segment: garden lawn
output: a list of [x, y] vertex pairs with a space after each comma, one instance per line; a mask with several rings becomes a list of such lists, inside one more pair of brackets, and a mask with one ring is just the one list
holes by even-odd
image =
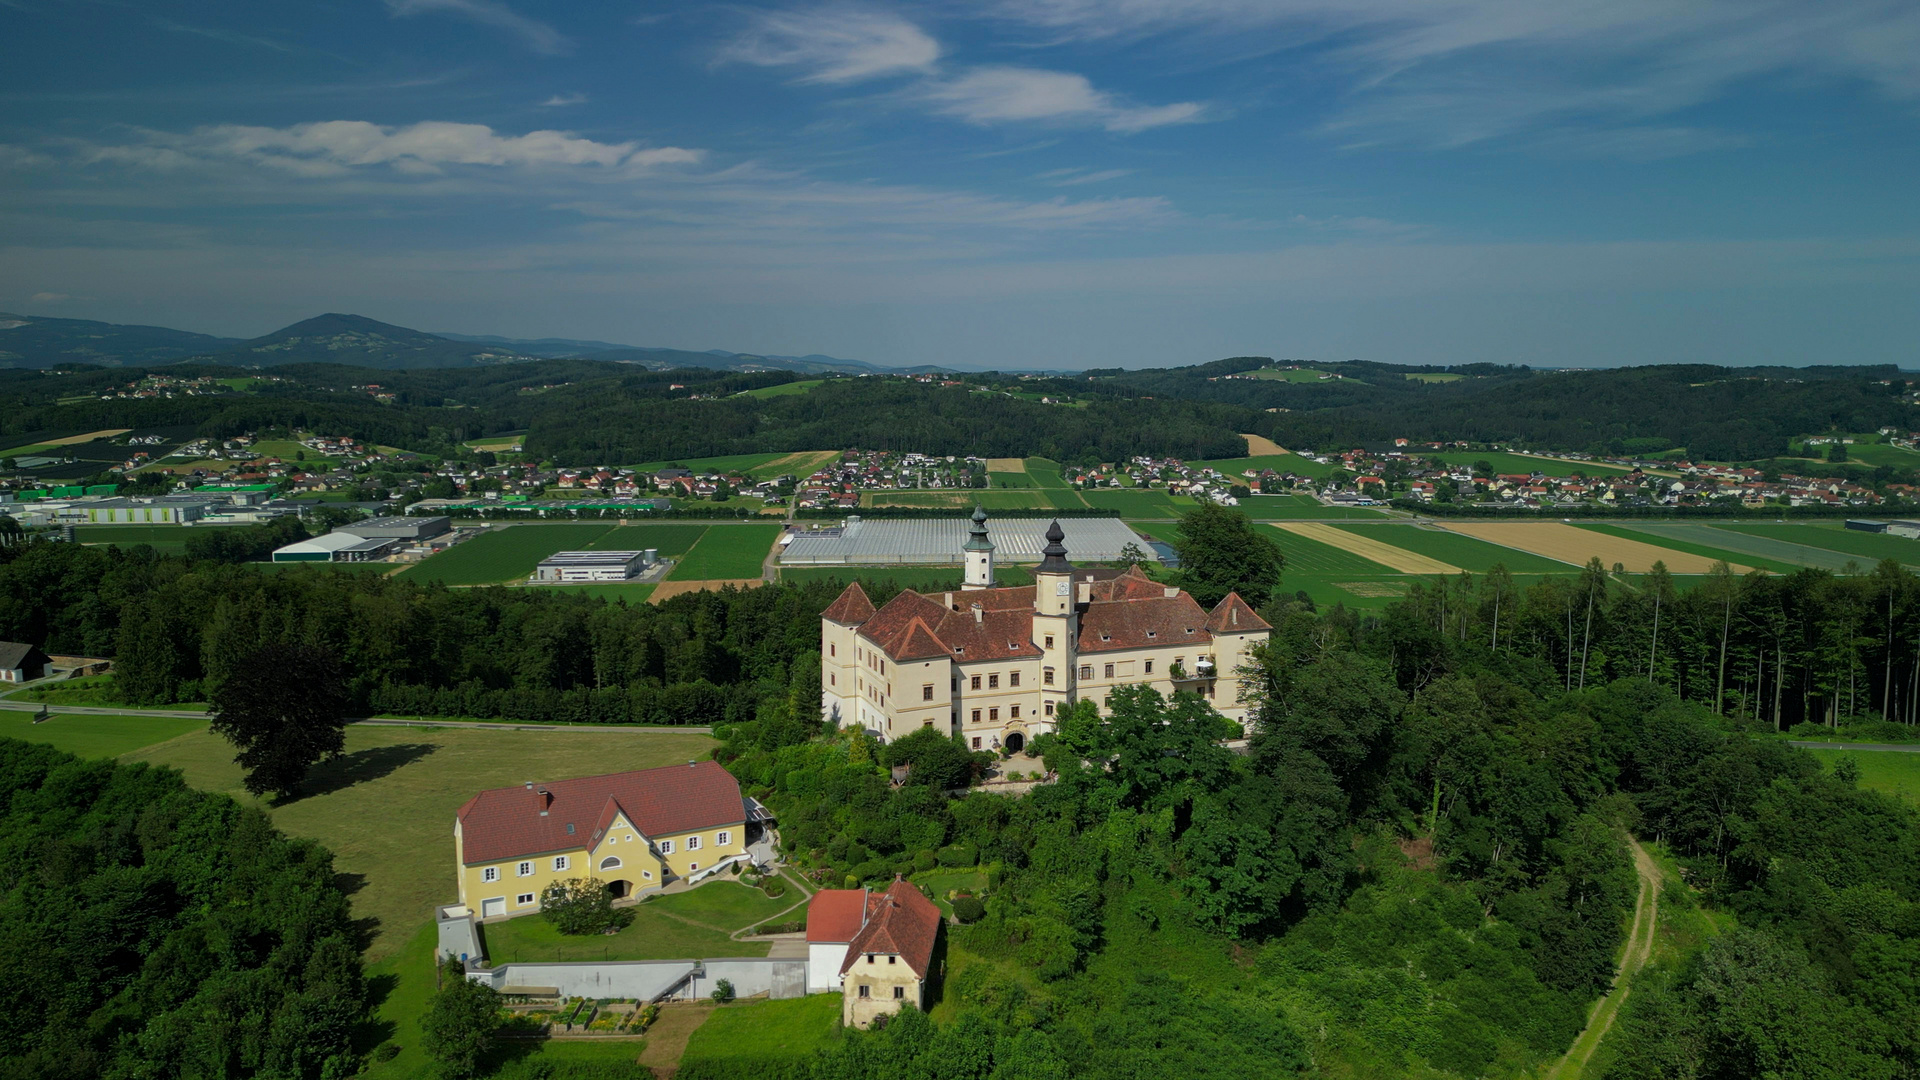
[[683, 1065], [698, 1061], [752, 1061], [765, 1059], [806, 1060], [823, 1051], [837, 1035], [843, 1002], [839, 993], [823, 993], [785, 1000], [739, 1002], [716, 1009], [701, 1027], [694, 1031], [680, 1060]]
[[1457, 534], [1405, 524], [1383, 524], [1379, 525], [1338, 525], [1334, 527], [1456, 566], [1474, 573], [1484, 573], [1497, 564], [1504, 564], [1508, 571], [1515, 573], [1567, 573], [1576, 569], [1569, 564]]
[[203, 718], [186, 718], [143, 715], [106, 715], [62, 714], [56, 710], [45, 723], [32, 723], [34, 712], [0, 711], [0, 735], [22, 741], [46, 744], [84, 758], [111, 758], [205, 729], [209, 721]]
[[633, 907], [635, 922], [615, 935], [562, 936], [546, 919], [536, 914], [487, 924], [482, 928], [489, 961], [494, 964], [541, 961], [691, 959], [727, 956], [765, 956], [770, 946], [764, 942], [733, 942], [729, 933], [753, 926], [805, 900], [793, 887], [778, 900], [729, 879], [715, 879], [683, 893], [659, 896]]
[[529, 524], [497, 528], [453, 546], [403, 571], [399, 576], [413, 581], [439, 581], [449, 585], [477, 585], [501, 583], [529, 578], [540, 561], [561, 550], [583, 550], [614, 528], [610, 523], [598, 522], [590, 524]]
[[1699, 543], [1672, 535], [1600, 523], [1586, 523], [1575, 526], [1587, 530], [1634, 541], [1646, 542], [1687, 554], [1726, 561], [1730, 565], [1743, 565], [1780, 574], [1790, 574], [1801, 568], [1798, 564], [1778, 561]]
[[1885, 792], [1920, 804], [1920, 752], [1850, 750], [1807, 750], [1830, 769], [1842, 758], [1852, 758], [1858, 766], [1861, 787]]
[[636, 550], [657, 549], [662, 557], [678, 557], [689, 551], [711, 526], [704, 524], [670, 523], [638, 523], [613, 526], [584, 550]]
[[1879, 533], [1871, 533], [1846, 529], [1840, 524], [1774, 523], [1729, 523], [1716, 525], [1717, 528], [1845, 553], [1859, 557], [1863, 569], [1871, 569], [1871, 564], [1888, 557], [1910, 566], [1920, 567], [1920, 540]]
[[738, 525], [716, 525], [710, 528], [672, 570], [668, 577], [672, 580], [735, 580], [761, 577], [763, 564], [783, 527], [776, 524], [742, 524]]
[[351, 895], [355, 917], [369, 920], [376, 935], [368, 955], [374, 961], [398, 952], [423, 923], [431, 923], [433, 906], [456, 899], [452, 824], [459, 807], [480, 790], [518, 785], [531, 778], [567, 778], [676, 764], [704, 756], [715, 743], [709, 736], [656, 729], [512, 731], [491, 729], [407, 728], [352, 725], [346, 730], [346, 755], [313, 770], [305, 796], [275, 807], [245, 793], [232, 746], [202, 729], [123, 755], [122, 761], [144, 761], [181, 768], [190, 785], [268, 809], [277, 827], [291, 835], [316, 839], [334, 853], [336, 870], [356, 884]]

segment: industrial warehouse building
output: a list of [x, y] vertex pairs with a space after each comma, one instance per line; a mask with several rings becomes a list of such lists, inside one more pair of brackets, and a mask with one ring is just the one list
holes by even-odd
[[348, 532], [369, 539], [392, 539], [412, 543], [418, 543], [448, 532], [451, 526], [447, 516], [431, 516], [409, 517], [389, 516], [373, 518], [341, 526], [335, 531]]
[[573, 551], [556, 553], [539, 563], [531, 580], [535, 582], [625, 581], [639, 575], [657, 561], [657, 548], [643, 551]]
[[[969, 520], [964, 514], [943, 518], [867, 520], [849, 516], [844, 526], [792, 532], [784, 540], [780, 561], [783, 566], [832, 565], [954, 564], [969, 536]], [[1152, 548], [1118, 518], [1064, 518], [1059, 521], [1067, 546], [1079, 560], [1095, 563], [1118, 561], [1126, 545], [1133, 544], [1152, 558]], [[998, 561], [1035, 564], [1042, 560], [1049, 518], [1000, 518], [992, 526]]]
[[372, 561], [383, 557], [398, 548], [400, 541], [388, 538], [368, 538], [347, 532], [337, 530], [321, 536], [287, 545], [274, 551], [272, 557], [273, 562], [357, 562]]

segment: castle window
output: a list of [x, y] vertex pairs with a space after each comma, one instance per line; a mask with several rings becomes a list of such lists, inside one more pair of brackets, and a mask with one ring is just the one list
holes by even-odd
[[1010, 706], [1010, 719], [1020, 719], [1021, 715], [1021, 706], [1017, 705]]
[[971, 748], [978, 751], [981, 747], [981, 737], [976, 736], [971, 739]]
[[1054, 648], [1054, 635], [1046, 635], [1044, 638], [1044, 647], [1049, 650]]
[[904, 987], [896, 985], [893, 989], [893, 997], [897, 1000], [904, 999]]
[[999, 688], [999, 673], [991, 673], [988, 677], [988, 687], [995, 689]]
[[1048, 667], [1043, 670], [1043, 684], [1047, 686], [1052, 686], [1055, 682], [1055, 668]]
[[1091, 679], [1093, 676], [1093, 669], [1091, 664], [1082, 664], [1079, 670], [1079, 678], [1084, 679]]
[[933, 684], [925, 684], [923, 687], [923, 701], [932, 701], [934, 697], [934, 688]]
[[981, 722], [981, 709], [973, 709], [971, 712], [971, 722], [977, 724]]
[[602, 860], [598, 868], [603, 871], [620, 868], [622, 864], [621, 860], [616, 857], [609, 857]]
[[686, 848], [688, 851], [700, 849], [701, 845], [701, 838], [697, 835], [687, 837]]
[[1115, 671], [1114, 665], [1111, 663], [1104, 664], [1104, 677], [1110, 679], [1114, 677]]
[[981, 675], [975, 674], [970, 677], [970, 689], [976, 691], [981, 689]]
[[1050, 717], [1054, 715], [1054, 703], [1050, 701], [1044, 704], [1045, 715]]
[[1151, 658], [1144, 661], [1144, 673], [1150, 675], [1154, 673], [1154, 662]]
[[731, 835], [729, 831], [720, 831], [716, 836], [716, 843], [721, 846], [727, 846], [731, 841]]
[[862, 983], [858, 988], [858, 997], [865, 999], [870, 997], [870, 986]]
[[534, 871], [534, 864], [530, 861], [523, 861], [517, 864], [516, 870], [517, 876], [524, 877], [533, 875]]
[[1017, 670], [1009, 674], [1009, 687], [1018, 687], [1021, 685], [1020, 680], [1020, 674]]

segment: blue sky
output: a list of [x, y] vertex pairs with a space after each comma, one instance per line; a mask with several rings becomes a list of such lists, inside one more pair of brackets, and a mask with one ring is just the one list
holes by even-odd
[[1484, 360], [1554, 366], [1672, 363], [1920, 363], [1920, 4], [1834, 0], [990, 0], [945, 4], [671, 4], [640, 0], [315, 0], [311, 2], [0, 0], [0, 311], [142, 322], [248, 337], [323, 311], [347, 311], [423, 329], [1002, 368], [1186, 364], [1239, 354], [1443, 364]]

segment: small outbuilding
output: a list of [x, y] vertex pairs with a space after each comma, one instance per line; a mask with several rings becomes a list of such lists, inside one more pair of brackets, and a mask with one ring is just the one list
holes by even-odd
[[50, 657], [36, 645], [21, 643], [0, 641], [0, 682], [19, 683], [44, 678], [52, 662]]

